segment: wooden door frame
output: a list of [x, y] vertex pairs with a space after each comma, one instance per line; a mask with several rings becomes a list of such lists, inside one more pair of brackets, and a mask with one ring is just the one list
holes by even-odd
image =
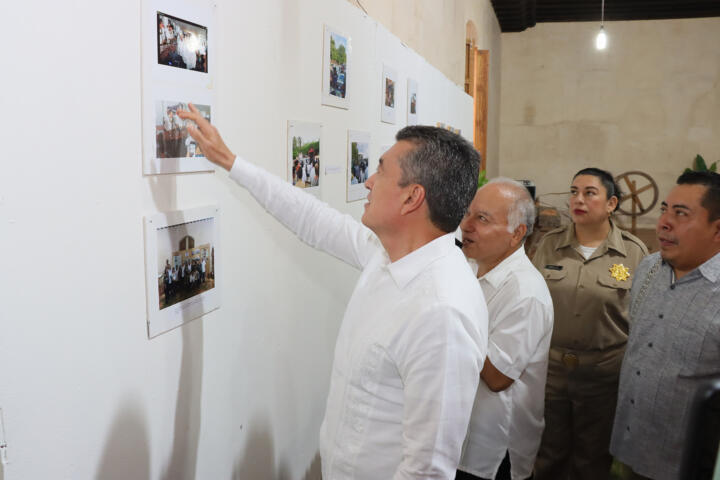
[[488, 110], [489, 55], [489, 50], [481, 50], [474, 46], [473, 42], [469, 41], [466, 44], [466, 64], [465, 91], [473, 97], [473, 142], [475, 147], [481, 155], [481, 169], [486, 170]]

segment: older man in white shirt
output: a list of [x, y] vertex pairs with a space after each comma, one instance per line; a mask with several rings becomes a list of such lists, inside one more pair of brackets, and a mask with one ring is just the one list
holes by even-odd
[[553, 320], [552, 300], [544, 279], [528, 259], [523, 248], [524, 241], [532, 232], [535, 216], [534, 202], [524, 186], [512, 179], [498, 178], [479, 189], [461, 225], [464, 254], [478, 265], [477, 277], [488, 304], [489, 324], [488, 352], [483, 369], [457, 479], [471, 479], [522, 480], [530, 478], [544, 427], [543, 409], [548, 356]]
[[475, 192], [480, 159], [471, 145], [457, 135], [434, 127], [408, 127], [397, 133], [397, 143], [381, 157], [377, 171], [365, 184], [370, 191], [361, 223], [235, 155], [225, 146], [217, 131], [191, 105], [191, 112], [182, 112], [180, 116], [194, 120], [197, 126], [188, 129], [210, 160], [231, 171], [229, 176], [250, 192], [260, 204], [302, 240], [362, 270], [344, 316], [336, 344], [325, 416], [320, 435], [323, 479], [389, 480], [420, 479], [453, 479], [458, 464], [487, 346], [487, 312], [481, 291], [462, 253], [454, 246], [454, 232]]

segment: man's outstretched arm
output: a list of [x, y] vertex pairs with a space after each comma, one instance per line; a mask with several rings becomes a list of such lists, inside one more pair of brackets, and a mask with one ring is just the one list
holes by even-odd
[[261, 168], [238, 157], [227, 147], [217, 129], [207, 121], [191, 103], [190, 112], [178, 110], [179, 117], [194, 121], [196, 126], [188, 125], [188, 132], [198, 143], [208, 159], [219, 166], [230, 171], [230, 177], [250, 192], [260, 205], [307, 244], [331, 254], [357, 268], [362, 268], [379, 246], [379, 242], [371, 231], [349, 215], [342, 214], [318, 199]]

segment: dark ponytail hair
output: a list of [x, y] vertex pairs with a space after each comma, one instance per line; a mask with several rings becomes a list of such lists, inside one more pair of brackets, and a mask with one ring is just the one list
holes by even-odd
[[619, 185], [615, 181], [611, 173], [605, 170], [593, 167], [585, 168], [577, 172], [573, 177], [573, 179], [581, 175], [590, 175], [598, 178], [606, 190], [606, 198], [608, 201], [611, 197], [615, 196], [618, 200], [614, 210], [618, 209], [622, 195]]

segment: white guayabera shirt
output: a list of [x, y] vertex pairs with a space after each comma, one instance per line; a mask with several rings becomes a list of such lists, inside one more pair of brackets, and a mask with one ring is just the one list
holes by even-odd
[[531, 477], [544, 426], [544, 397], [553, 320], [553, 304], [546, 282], [527, 257], [522, 246], [478, 280], [488, 303], [489, 319], [489, 339], [487, 357], [500, 372], [515, 381], [510, 387], [500, 392], [492, 392], [482, 380], [480, 383], [459, 469], [483, 478], [494, 478], [505, 454], [509, 452], [512, 478], [523, 479]]
[[337, 340], [325, 416], [320, 435], [320, 449], [324, 480], [454, 479], [487, 347], [487, 312], [482, 293], [461, 251], [455, 247], [453, 234], [442, 236], [392, 263], [375, 235], [356, 220], [335, 210], [311, 196], [238, 157], [229, 176], [249, 191], [261, 205], [305, 242], [329, 253], [362, 271], [345, 313]]

